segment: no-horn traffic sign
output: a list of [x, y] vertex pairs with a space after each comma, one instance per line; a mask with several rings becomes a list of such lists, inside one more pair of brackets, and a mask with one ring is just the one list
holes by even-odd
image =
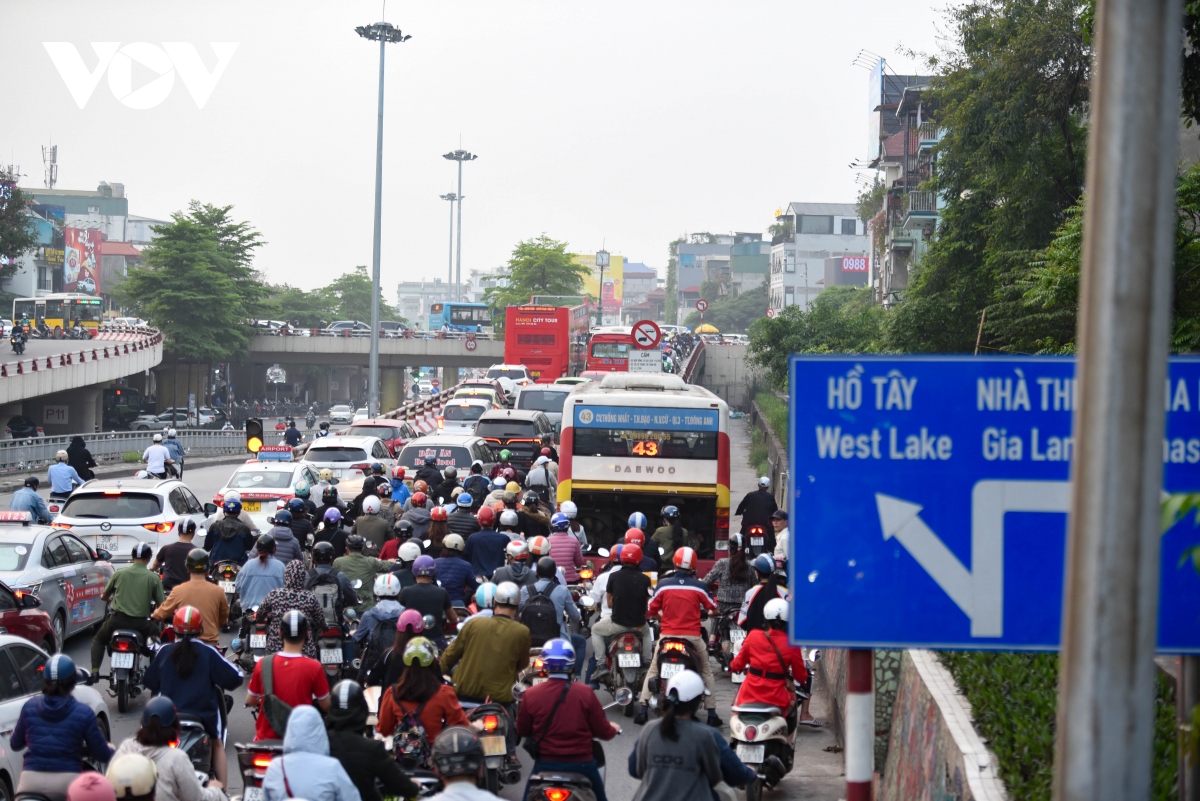
[[633, 326], [632, 331], [635, 346], [639, 349], [646, 350], [652, 349], [657, 346], [661, 338], [661, 331], [658, 325], [654, 321], [648, 320], [640, 320]]

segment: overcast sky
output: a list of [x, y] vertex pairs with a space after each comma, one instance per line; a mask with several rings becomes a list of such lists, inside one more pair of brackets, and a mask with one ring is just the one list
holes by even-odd
[[[775, 209], [791, 201], [851, 202], [857, 192], [849, 163], [867, 151], [867, 71], [850, 64], [861, 47], [883, 55], [899, 73], [915, 69], [896, 49], [934, 50], [946, 0], [728, 0], [548, 1], [517, 0], [405, 3], [392, 1], [385, 17], [413, 38], [387, 52], [382, 269], [385, 297], [393, 299], [396, 281], [446, 276], [450, 205], [437, 197], [455, 188], [455, 165], [440, 156], [460, 145], [480, 156], [464, 167], [463, 270], [503, 265], [516, 242], [545, 232], [581, 253], [606, 248], [665, 272], [667, 242], [686, 231], [766, 231]], [[192, 200], [235, 205], [235, 216], [251, 221], [268, 240], [257, 261], [268, 279], [313, 289], [356, 264], [371, 264], [378, 46], [359, 38], [353, 27], [380, 19], [381, 2], [251, 2], [108, 0], [60, 2], [0, 0], [0, 164], [19, 164], [25, 186], [42, 187], [41, 145], [59, 145], [59, 189], [94, 189], [99, 181], [124, 182], [132, 214], [163, 218]], [[151, 109], [131, 109], [115, 98], [109, 69], [81, 111], [42, 43], [71, 42], [89, 71], [99, 63], [91, 42], [191, 43], [209, 71], [218, 61], [210, 42], [239, 43], [201, 110], [176, 71], [169, 96]], [[159, 76], [134, 56], [131, 87], [135, 92]]]

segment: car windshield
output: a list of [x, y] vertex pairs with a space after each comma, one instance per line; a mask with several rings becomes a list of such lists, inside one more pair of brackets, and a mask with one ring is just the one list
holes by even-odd
[[345, 405], [336, 405], [330, 408], [330, 412], [350, 412], [350, 407]]
[[517, 408], [556, 413], [562, 413], [565, 400], [569, 393], [546, 390], [532, 390], [528, 389], [519, 394]]
[[477, 436], [499, 438], [533, 437], [537, 434], [534, 422], [525, 420], [496, 419], [483, 421], [477, 424], [475, 432]]
[[238, 489], [280, 489], [292, 487], [292, 472], [275, 470], [247, 470], [235, 473], [228, 485], [229, 488]]
[[154, 517], [162, 512], [162, 500], [156, 495], [148, 493], [128, 492], [117, 490], [109, 490], [104, 492], [78, 493], [71, 496], [60, 514], [65, 517], [85, 519], [132, 519]]
[[491, 379], [500, 378], [507, 378], [513, 380], [522, 380], [526, 378], [526, 371], [522, 368], [494, 368], [488, 370], [486, 377]]
[[460, 468], [468, 468], [472, 460], [468, 449], [463, 446], [409, 446], [403, 449], [398, 462], [407, 468], [418, 468], [424, 465], [426, 456], [430, 455], [434, 456], [438, 467], [452, 466]]
[[32, 548], [32, 544], [28, 542], [18, 542], [6, 541], [0, 543], [0, 572], [7, 571], [20, 571], [24, 569], [30, 552]]
[[375, 437], [384, 440], [393, 439], [401, 435], [398, 428], [390, 426], [369, 426], [357, 425], [351, 427], [346, 433], [355, 436], [366, 436]]
[[307, 451], [305, 458], [307, 461], [314, 462], [346, 463], [359, 462], [367, 460], [367, 453], [363, 448], [350, 446], [337, 446], [333, 447], [311, 448]]
[[448, 421], [465, 421], [470, 422], [478, 420], [486, 410], [486, 406], [479, 404], [460, 404], [450, 403], [443, 408], [443, 418]]

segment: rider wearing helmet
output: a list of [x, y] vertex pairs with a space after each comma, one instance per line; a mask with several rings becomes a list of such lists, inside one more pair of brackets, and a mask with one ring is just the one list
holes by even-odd
[[463, 482], [463, 490], [469, 493], [476, 502], [483, 503], [485, 498], [492, 488], [490, 479], [482, 474], [484, 464], [479, 460], [474, 460], [470, 467], [470, 472]]
[[[502, 449], [498, 454], [499, 460], [492, 468], [489, 472], [489, 478], [493, 479], [504, 474], [505, 470], [513, 470], [515, 475], [516, 470], [511, 461], [511, 451], [507, 449]], [[506, 479], [511, 480], [506, 475]]]
[[108, 615], [97, 630], [92, 642], [90, 655], [93, 680], [98, 672], [107, 646], [114, 630], [125, 629], [137, 631], [147, 642], [159, 633], [158, 627], [150, 618], [154, 607], [162, 604], [165, 598], [158, 575], [146, 569], [153, 553], [151, 547], [143, 542], [134, 546], [131, 553], [132, 564], [114, 571], [101, 595], [101, 600], [108, 604]]
[[[770, 491], [771, 481], [768, 476], [759, 477], [757, 488], [746, 494], [734, 513], [741, 516], [741, 533], [752, 556], [762, 553], [772, 554], [775, 547], [775, 537], [771, 521], [772, 515], [779, 509], [774, 496]], [[765, 541], [761, 544], [752, 543], [749, 538], [751, 528], [761, 529], [762, 534], [755, 533], [755, 537], [762, 536]]]
[[319, 431], [314, 434], [314, 438], [322, 438], [330, 435], [329, 429], [331, 424], [327, 421], [322, 421], [319, 425]]
[[342, 527], [343, 519], [341, 511], [336, 508], [329, 508], [324, 513], [321, 524], [314, 534], [314, 546], [321, 542], [327, 542], [332, 546], [335, 558], [344, 555], [346, 551], [345, 544], [349, 533]]
[[661, 558], [664, 564], [672, 563], [675, 550], [686, 546], [694, 549], [698, 546], [681, 523], [681, 513], [678, 507], [671, 504], [663, 507], [660, 513], [663, 525], [654, 532], [652, 539], [662, 551]]
[[550, 460], [547, 456], [541, 455], [536, 458], [534, 465], [525, 478], [525, 487], [531, 491], [535, 492], [543, 503], [552, 504], [557, 492], [557, 480], [554, 474], [549, 470]]
[[447, 798], [475, 799], [481, 801], [495, 797], [490, 793], [477, 789], [475, 785], [484, 761], [484, 753], [481, 743], [472, 729], [464, 726], [453, 726], [443, 730], [433, 742], [431, 757], [437, 774], [448, 789], [438, 794]]
[[460, 535], [451, 533], [445, 536], [442, 544], [441, 555], [435, 559], [438, 581], [448, 591], [453, 607], [465, 607], [467, 598], [474, 595], [478, 585], [470, 563], [463, 558], [465, 543]]
[[367, 551], [373, 554], [377, 554], [387, 540], [391, 525], [379, 515], [382, 507], [380, 498], [376, 495], [364, 498], [361, 507], [362, 513], [356, 520], [352, 529], [353, 533], [362, 537], [368, 546]]
[[414, 477], [414, 492], [416, 492], [415, 481], [419, 480], [424, 482], [429, 487], [437, 487], [443, 480], [442, 472], [436, 465], [437, 460], [435, 455], [431, 454], [425, 457], [423, 465], [417, 471]]
[[489, 581], [485, 581], [478, 586], [474, 595], [474, 599], [476, 604], [477, 612], [469, 616], [459, 627], [465, 626], [467, 622], [476, 618], [493, 616], [494, 610], [494, 600], [497, 585]]
[[330, 509], [337, 509], [340, 515], [344, 513], [346, 505], [341, 499], [337, 488], [333, 486], [326, 486], [321, 493], [321, 506], [318, 507], [314, 520], [318, 528], [321, 521], [325, 519], [326, 512]]
[[391, 491], [391, 498], [399, 507], [396, 511], [396, 515], [398, 516], [413, 492], [406, 481], [406, 469], [402, 466], [397, 464], [392, 467], [390, 481]]
[[582, 656], [565, 639], [551, 639], [544, 644], [541, 655], [543, 667], [549, 675], [548, 680], [529, 688], [522, 698], [516, 722], [516, 729], [518, 737], [533, 737], [538, 745], [539, 754], [529, 773], [570, 771], [580, 773], [589, 778], [596, 801], [607, 801], [604, 789], [604, 783], [593, 755], [593, 739], [610, 740], [621, 732], [608, 721], [596, 694], [584, 684], [572, 682], [571, 675]]
[[195, 716], [201, 720], [213, 746], [212, 766], [218, 780], [224, 785], [227, 781], [227, 762], [223, 744], [226, 716], [222, 698], [223, 692], [235, 690], [242, 685], [244, 678], [242, 671], [225, 659], [219, 651], [202, 639], [207, 624], [200, 609], [193, 606], [181, 606], [174, 610], [172, 623], [177, 639], [160, 647], [144, 674], [144, 685], [154, 694], [168, 696], [180, 712]]
[[[765, 628], [750, 630], [729, 667], [733, 672], [747, 672], [745, 680], [738, 692], [735, 705], [754, 703], [774, 705], [785, 711], [789, 732], [793, 732], [797, 723], [795, 684], [806, 685], [809, 676], [802, 648], [790, 646], [787, 630], [789, 602], [781, 598], [773, 598], [764, 604], [763, 613]], [[800, 722], [812, 726], [819, 725], [808, 712], [806, 698]]]
[[81, 486], [84, 482], [74, 467], [68, 464], [68, 454], [66, 450], [58, 450], [55, 456], [55, 461], [48, 469], [48, 476], [51, 486], [51, 495], [67, 497], [77, 486]]
[[443, 480], [435, 485], [431, 483], [430, 487], [435, 487], [432, 493], [433, 497], [440, 499], [444, 502], [448, 502], [453, 496], [454, 489], [461, 487], [458, 477], [458, 470], [454, 466], [450, 465], [444, 468], [443, 473]]
[[488, 506], [479, 509], [476, 520], [481, 528], [467, 539], [464, 556], [470, 563], [473, 574], [490, 578], [496, 570], [505, 564], [505, 548], [512, 541], [508, 535], [495, 530], [496, 512]]
[[[693, 576], [689, 570], [681, 569], [664, 578], [660, 577], [653, 597], [647, 609], [648, 617], [659, 617], [662, 638], [657, 641], [640, 697], [641, 704], [634, 721], [643, 724], [648, 716], [649, 690], [650, 679], [658, 677], [657, 657], [663, 641], [668, 637], [682, 639], [688, 643], [709, 694], [706, 698], [709, 725], [721, 727], [721, 721], [716, 712], [711, 666], [707, 657], [707, 644], [702, 627], [702, 611], [714, 612], [716, 608], [704, 584]], [[686, 552], [680, 554], [681, 558], [687, 556]], [[690, 556], [694, 564], [694, 551]]]
[[392, 498], [392, 486], [390, 481], [377, 481], [376, 490], [379, 497], [381, 507], [378, 515], [386, 523], [389, 533], [397, 518], [403, 511], [402, 506]]
[[629, 528], [624, 537], [624, 545], [636, 545], [641, 550], [642, 556], [641, 568], [643, 572], [661, 572], [661, 564], [657, 552], [657, 547], [651, 539], [651, 547], [646, 547], [647, 537], [640, 528]]
[[445, 639], [443, 635], [443, 627], [447, 622], [452, 626], [457, 625], [458, 620], [451, 603], [449, 593], [435, 582], [437, 566], [433, 558], [424, 554], [414, 561], [412, 569], [416, 583], [402, 590], [399, 603], [407, 609], [414, 609], [423, 616], [428, 615], [433, 616], [434, 622], [432, 627], [426, 628], [425, 635], [441, 648], [445, 647]]
[[[504, 582], [511, 582], [520, 587], [531, 586], [536, 580], [536, 573], [530, 566], [528, 546], [523, 540], [513, 539], [505, 548], [507, 564], [493, 572], [492, 581], [498, 585]], [[501, 519], [510, 514], [515, 521], [515, 513], [510, 510], [501, 515]]]
[[285, 564], [295, 559], [303, 559], [303, 549], [300, 541], [293, 532], [291, 525], [293, 520], [291, 514], [286, 508], [277, 511], [273, 517], [274, 525], [269, 532], [276, 540], [276, 558]]
[[[433, 643], [423, 636], [415, 636], [402, 647], [399, 660], [404, 669], [399, 681], [387, 683], [380, 698], [377, 731], [383, 737], [391, 736], [406, 714], [415, 713], [425, 732], [428, 739], [436, 738], [446, 726], [469, 726], [469, 722], [451, 686], [444, 683]], [[413, 757], [405, 753], [403, 759], [406, 768], [428, 768], [432, 765], [408, 764]]]
[[747, 590], [738, 617], [738, 624], [747, 631], [758, 628], [762, 628], [765, 624], [764, 610], [766, 603], [775, 598], [788, 600], [789, 596], [785, 579], [776, 574], [774, 558], [763, 552], [754, 558], [753, 567], [757, 577], [757, 583]]
[[375, 599], [373, 590], [377, 576], [390, 575], [392, 564], [365, 554], [366, 542], [362, 536], [355, 534], [346, 539], [347, 554], [334, 560], [333, 569], [345, 575], [350, 582], [360, 581], [361, 585], [357, 591], [359, 603], [355, 608], [360, 615], [375, 606]]
[[598, 668], [592, 675], [592, 681], [597, 682], [608, 673], [606, 666], [608, 641], [617, 634], [627, 631], [636, 631], [642, 634], [643, 661], [648, 660], [650, 640], [646, 635], [647, 609], [651, 586], [650, 580], [641, 569], [642, 557], [641, 548], [635, 544], [619, 545], [620, 551], [618, 557], [621, 567], [606, 574], [605, 601], [612, 611], [611, 617], [598, 620], [592, 625], [592, 640]]
[[[270, 591], [284, 586], [284, 564], [273, 556], [277, 548], [273, 535], [265, 534], [258, 538], [255, 547], [256, 558], [247, 562], [237, 574], [235, 584], [243, 610], [247, 613], [258, 606]], [[248, 621], [249, 614], [243, 619]]]
[[311, 522], [320, 519], [316, 517], [317, 510], [317, 506], [311, 497], [312, 494], [309, 482], [305, 480], [299, 480], [294, 486], [295, 497], [301, 499], [305, 506], [306, 512]]
[[396, 549], [396, 557], [397, 563], [391, 570], [392, 574], [397, 576], [402, 590], [416, 583], [415, 576], [412, 571], [413, 563], [423, 552], [422, 546], [417, 540], [408, 539], [391, 541], [400, 543]]
[[334, 568], [334, 550], [331, 543], [322, 542], [315, 545], [312, 552], [312, 567], [308, 572], [305, 582], [305, 589], [311, 592], [316, 586], [335, 582], [340, 591], [336, 603], [336, 619], [341, 622], [345, 608], [356, 607], [359, 603], [359, 599], [350, 580], [345, 574]]
[[203, 617], [204, 631], [198, 638], [215, 647], [220, 645], [219, 636], [222, 628], [228, 623], [230, 610], [225, 591], [216, 584], [208, 581], [210, 563], [209, 554], [202, 549], [196, 547], [188, 554], [186, 562], [190, 580], [177, 586], [161, 605], [154, 610], [152, 618], [159, 621], [166, 621], [180, 607], [190, 607], [199, 610]]
[[[363, 671], [371, 670], [394, 641], [397, 621], [404, 610], [397, 600], [401, 590], [400, 581], [394, 573], [383, 573], [373, 577], [371, 594], [375, 600], [374, 605], [362, 615], [358, 627], [353, 636], [354, 642], [366, 645], [369, 658], [364, 658]], [[360, 597], [363, 591], [359, 590]]]
[[649, 798], [673, 798], [706, 799], [717, 796], [712, 788], [723, 780], [721, 750], [717, 743], [718, 737], [695, 719], [699, 705], [711, 698], [702, 678], [693, 671], [685, 670], [673, 676], [667, 684], [665, 711], [662, 718], [646, 726], [632, 752], [629, 767], [629, 774], [642, 782], [638, 792]]
[[67, 788], [79, 773], [84, 754], [100, 762], [109, 761], [113, 753], [92, 709], [87, 704], [77, 701], [72, 695], [77, 679], [76, 665], [67, 655], [61, 653], [49, 657], [41, 672], [42, 686], [30, 685], [29, 691], [42, 691], [24, 702], [10, 740], [11, 749], [16, 753], [24, 750], [23, 769], [16, 792], [42, 793], [57, 801], [65, 799]]
[[484, 500], [484, 505], [491, 506], [497, 503], [503, 503], [506, 487], [506, 481], [502, 476], [498, 476], [491, 480], [488, 492]]
[[421, 613], [413, 609], [405, 609], [396, 622], [394, 639], [390, 648], [384, 653], [382, 662], [377, 664], [368, 674], [367, 686], [391, 687], [396, 685], [406, 668], [402, 658], [408, 644], [415, 639], [420, 639], [425, 642], [429, 642], [424, 636], [424, 621]]
[[224, 500], [222, 507], [223, 515], [213, 523], [208, 532], [205, 543], [205, 548], [209, 553], [213, 564], [225, 561], [236, 562], [239, 566], [245, 563], [248, 551], [253, 549], [256, 533], [241, 520], [243, 509], [240, 499], [234, 499], [227, 496]]
[[[533, 585], [521, 588], [520, 597], [522, 612], [525, 613], [530, 599], [536, 594], [548, 597], [555, 609], [555, 618], [559, 625], [559, 636], [570, 641], [577, 653], [586, 653], [586, 640], [582, 635], [570, 633], [570, 624], [579, 625], [581, 619], [579, 609], [567, 587], [558, 581], [559, 572], [553, 559], [548, 556], [542, 556], [536, 563], [537, 579]], [[584, 666], [583, 660], [579, 660], [576, 669], [581, 673]]]
[[[293, 709], [287, 723], [287, 735], [291, 736], [296, 714], [313, 704], [327, 711], [330, 705], [328, 682], [324, 668], [317, 660], [305, 656], [304, 652], [311, 637], [314, 622], [301, 609], [290, 609], [283, 613], [274, 635], [281, 640], [282, 651], [265, 657], [256, 663], [247, 688], [246, 706], [258, 708], [266, 694], [265, 683], [262, 672], [266, 663], [271, 665], [272, 694]], [[280, 739], [266, 708], [259, 711], [255, 726], [255, 740]], [[267, 650], [271, 651], [270, 641]]]
[[513, 703], [512, 686], [521, 672], [529, 665], [530, 631], [516, 620], [519, 603], [519, 595], [516, 585], [506, 582], [495, 587], [493, 617], [479, 619], [463, 629], [445, 651], [440, 662], [443, 674], [453, 675], [455, 689], [460, 699], [482, 701], [489, 696], [493, 701], [507, 705]]
[[413, 536], [422, 540], [427, 537], [431, 522], [431, 516], [426, 493], [422, 491], [415, 491], [410, 501], [411, 508], [402, 515], [401, 519], [410, 522], [413, 527]]
[[551, 533], [549, 537], [550, 549], [550, 555], [554, 560], [557, 566], [562, 567], [567, 584], [576, 584], [579, 580], [578, 569], [585, 565], [579, 541], [572, 533], [570, 529], [570, 519], [565, 513], [557, 512], [551, 516], [550, 523]]
[[152, 572], [160, 572], [165, 593], [169, 594], [176, 586], [188, 580], [187, 555], [195, 546], [194, 539], [197, 529], [195, 521], [188, 518], [182, 518], [176, 524], [178, 540], [159, 549], [149, 568]]
[[309, 509], [304, 499], [296, 497], [289, 500], [287, 504], [287, 510], [291, 517], [290, 527], [295, 538], [302, 548], [306, 547], [315, 530], [312, 522], [309, 517]]
[[476, 499], [482, 496], [474, 496], [464, 490], [456, 496], [454, 510], [448, 515], [447, 524], [450, 531], [462, 536], [465, 541], [483, 528], [477, 520], [472, 510], [476, 504]]
[[381, 741], [365, 736], [367, 718], [370, 713], [362, 686], [357, 682], [346, 679], [337, 683], [331, 690], [331, 705], [325, 720], [329, 741], [329, 754], [339, 761], [356, 787], [363, 801], [382, 801], [380, 786], [388, 797], [415, 798], [421, 789], [409, 779]]
[[185, 450], [182, 444], [177, 437], [177, 430], [171, 427], [167, 432], [167, 437], [163, 444], [171, 454], [171, 459], [173, 460], [178, 471], [178, 477], [182, 480], [183, 473]]
[[573, 501], [563, 501], [560, 505], [560, 511], [567, 516], [570, 521], [570, 528], [571, 532], [580, 543], [581, 548], [586, 548], [590, 544], [585, 530], [582, 524], [577, 521], [578, 509], [577, 505]]
[[528, 492], [521, 498], [521, 508], [517, 509], [521, 530], [526, 539], [538, 536], [549, 536], [550, 515], [542, 508], [538, 495], [534, 492]]

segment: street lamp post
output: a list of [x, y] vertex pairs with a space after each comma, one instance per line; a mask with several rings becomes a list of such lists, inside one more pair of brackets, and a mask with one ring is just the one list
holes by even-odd
[[460, 198], [456, 193], [450, 192], [449, 194], [441, 195], [441, 199], [450, 201], [450, 221], [449, 244], [449, 262], [448, 269], [447, 292], [454, 281], [453, 269], [454, 267], [454, 221], [455, 201]]
[[610, 255], [607, 251], [602, 249], [595, 254], [595, 264], [599, 269], [598, 294], [598, 316], [597, 325], [603, 325], [603, 294], [604, 280], [603, 282], [604, 270], [609, 266], [610, 260]]
[[458, 211], [457, 249], [455, 279], [455, 300], [461, 300], [461, 250], [462, 218], [462, 166], [463, 162], [474, 160], [479, 157], [460, 148], [444, 155], [445, 159], [458, 161], [458, 190], [457, 195]]
[[380, 43], [378, 97], [377, 145], [373, 243], [371, 324], [368, 394], [368, 413], [373, 419], [379, 411], [379, 311], [381, 240], [382, 171], [384, 106], [385, 44], [407, 41], [411, 36], [403, 35], [399, 29], [387, 22], [379, 22], [368, 26], [359, 26], [354, 29], [361, 37]]

